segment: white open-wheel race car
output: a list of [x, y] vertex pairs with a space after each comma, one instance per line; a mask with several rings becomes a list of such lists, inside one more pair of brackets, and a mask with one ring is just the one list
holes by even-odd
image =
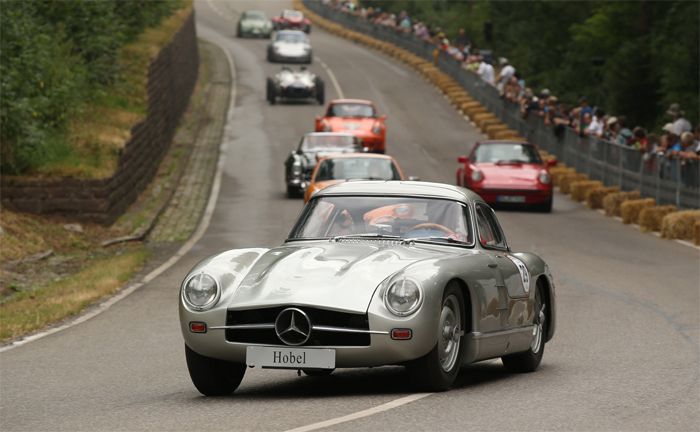
[[276, 103], [278, 99], [289, 100], [313, 100], [322, 106], [325, 101], [325, 85], [323, 80], [318, 76], [304, 67], [296, 71], [284, 66], [281, 71], [276, 74], [272, 77], [268, 77], [266, 89], [266, 99], [272, 106]]

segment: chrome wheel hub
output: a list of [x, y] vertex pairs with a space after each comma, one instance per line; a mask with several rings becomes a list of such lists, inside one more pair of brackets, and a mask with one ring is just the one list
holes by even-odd
[[533, 338], [531, 344], [531, 351], [536, 354], [540, 351], [543, 343], [544, 323], [545, 325], [546, 316], [544, 312], [546, 305], [542, 303], [539, 291], [537, 291], [535, 299], [535, 306], [534, 310], [536, 314], [533, 321]]
[[461, 318], [459, 304], [458, 300], [454, 295], [450, 295], [444, 300], [441, 313], [440, 320], [438, 344], [438, 352], [440, 364], [443, 371], [448, 372], [453, 370], [457, 360], [460, 347], [462, 331], [461, 330]]

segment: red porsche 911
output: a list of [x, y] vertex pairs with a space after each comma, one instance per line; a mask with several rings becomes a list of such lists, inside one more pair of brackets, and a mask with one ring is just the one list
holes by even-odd
[[457, 185], [470, 189], [478, 194], [489, 204], [518, 205], [546, 212], [551, 212], [552, 206], [553, 188], [548, 168], [556, 164], [555, 160], [545, 163], [534, 145], [523, 141], [488, 140], [476, 143], [469, 156], [460, 156], [458, 160], [460, 164], [456, 174]]

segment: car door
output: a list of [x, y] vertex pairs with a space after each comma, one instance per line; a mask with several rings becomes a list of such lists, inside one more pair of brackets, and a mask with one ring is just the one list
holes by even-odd
[[479, 240], [493, 260], [494, 267], [497, 271], [497, 281], [505, 287], [509, 298], [523, 298], [528, 296], [529, 290], [529, 272], [525, 264], [509, 252], [505, 237], [493, 211], [490, 207], [479, 202], [476, 207], [477, 224], [479, 228]]

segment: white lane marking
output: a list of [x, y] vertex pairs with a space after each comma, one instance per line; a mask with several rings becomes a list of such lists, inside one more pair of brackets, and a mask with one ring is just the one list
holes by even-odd
[[303, 426], [285, 431], [286, 432], [308, 432], [324, 428], [370, 416], [393, 409], [398, 407], [418, 400], [424, 398], [433, 394], [434, 393], [418, 393], [403, 397], [378, 406], [336, 418]]
[[237, 80], [235, 64], [229, 52], [222, 46], [213, 41], [207, 41], [219, 46], [226, 54], [232, 74], [232, 86], [227, 116], [227, 121], [219, 151], [219, 158], [211, 191], [204, 213], [195, 233], [190, 238], [171, 258], [149, 273], [140, 281], [129, 286], [92, 309], [87, 313], [81, 315], [67, 323], [26, 337], [4, 346], [0, 347], [0, 353], [10, 350], [69, 328], [84, 322], [104, 312], [116, 303], [153, 280], [178, 262], [201, 238], [210, 224], [219, 194], [227, 150], [226, 136], [230, 136], [230, 132], [236, 101]]
[[341, 88], [337, 79], [335, 75], [331, 69], [320, 57], [316, 55], [315, 58], [326, 72], [329, 76], [338, 96], [338, 98], [343, 99], [345, 98]]

